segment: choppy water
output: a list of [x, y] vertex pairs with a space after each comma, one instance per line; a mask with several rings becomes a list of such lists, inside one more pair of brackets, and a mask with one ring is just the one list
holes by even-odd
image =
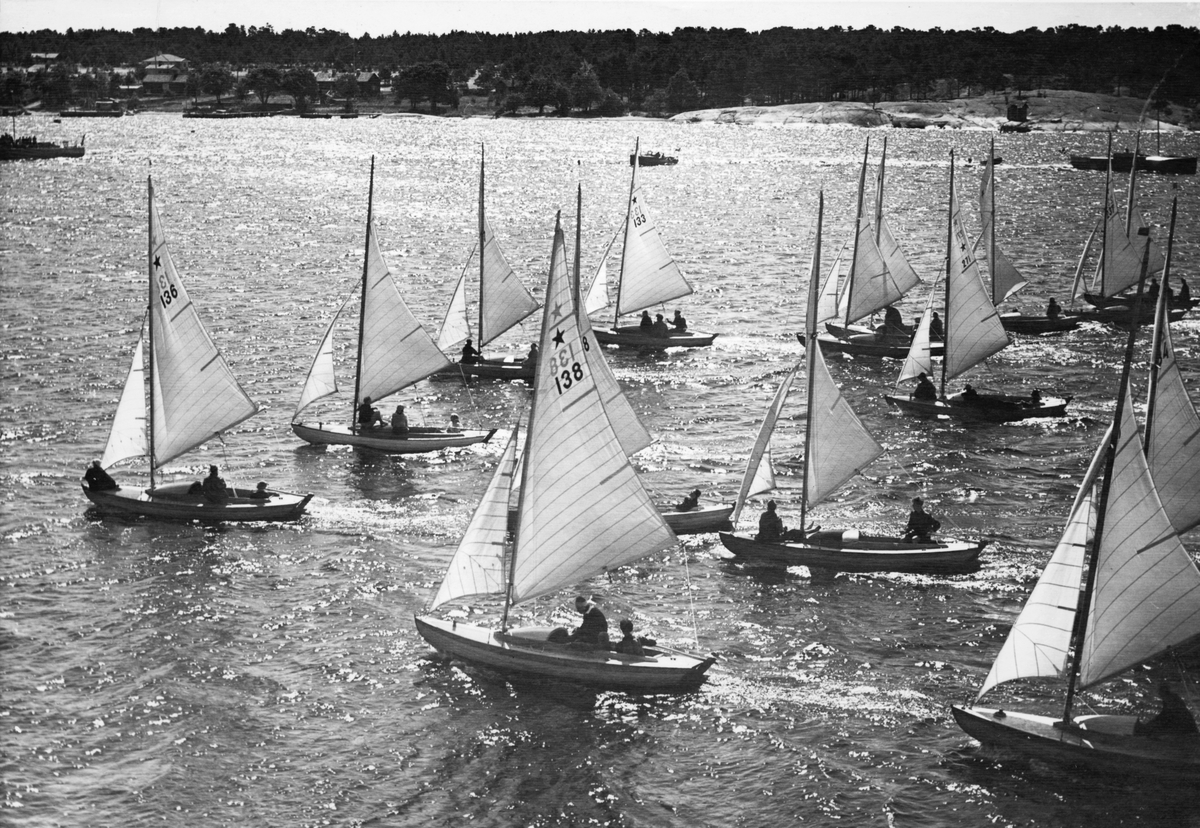
[[[778, 575], [728, 564], [714, 535], [689, 539], [672, 552], [589, 585], [613, 620], [626, 614], [659, 639], [721, 653], [708, 685], [692, 696], [653, 700], [513, 686], [436, 662], [413, 627], [481, 493], [502, 445], [404, 460], [300, 445], [287, 424], [324, 324], [360, 277], [369, 156], [377, 156], [375, 213], [384, 250], [414, 312], [435, 330], [474, 239], [479, 141], [488, 143], [488, 214], [524, 281], [542, 291], [556, 208], [572, 223], [577, 166], [584, 178], [584, 268], [589, 273], [624, 215], [632, 143], [679, 154], [678, 166], [644, 170], [645, 193], [664, 236], [698, 289], [679, 305], [695, 327], [723, 332], [712, 349], [650, 357], [611, 353], [618, 377], [659, 442], [635, 459], [651, 490], [666, 501], [698, 485], [707, 499], [732, 499], [765, 403], [795, 359], [818, 187], [826, 188], [826, 262], [849, 232], [865, 131], [655, 123], [395, 119], [192, 121], [164, 113], [59, 125], [42, 116], [19, 124], [50, 138], [88, 137], [86, 159], [6, 164], [0, 198], [3, 322], [0, 766], [5, 824], [660, 826], [863, 825], [1200, 825], [1200, 795], [1064, 774], [983, 751], [955, 727], [946, 705], [971, 698], [1056, 539], [1079, 477], [1111, 413], [1123, 337], [1097, 326], [1048, 340], [1021, 340], [974, 376], [978, 385], [1056, 390], [1074, 396], [1069, 419], [977, 429], [909, 422], [883, 406], [898, 366], [834, 360], [832, 371], [889, 453], [815, 512], [818, 522], [894, 529], [920, 492], [951, 534], [990, 538], [982, 570], [968, 577], [845, 577], [814, 584], [802, 569]], [[151, 160], [159, 205], [176, 262], [213, 334], [264, 413], [171, 467], [193, 475], [218, 461], [228, 481], [318, 492], [309, 517], [296, 526], [210, 528], [95, 519], [76, 480], [102, 446], [142, 317], [147, 174]], [[999, 135], [1001, 242], [1032, 283], [1017, 304], [1039, 309], [1051, 293], [1062, 299], [1098, 205], [1102, 176], [1069, 169], [1060, 149], [1103, 150], [1097, 135]], [[922, 275], [933, 276], [944, 255], [947, 151], [979, 159], [988, 133], [891, 131], [889, 145], [889, 221]], [[401, 394], [419, 422], [444, 423], [451, 412], [505, 429], [527, 402], [524, 387], [425, 382]], [[1180, 198], [1176, 272], [1197, 274], [1200, 201], [1195, 178], [1142, 177], [1143, 207], [1164, 223], [1174, 185]], [[1111, 710], [1147, 707], [1154, 674], [1135, 674], [1105, 687], [1094, 699]], [[1176, 345], [1194, 398], [1200, 398], [1200, 322], [1175, 327]], [[784, 421], [775, 458], [795, 473], [803, 424]], [[1009, 703], [1056, 711], [1059, 688], [1023, 687]], [[566, 596], [521, 607], [522, 617], [570, 621]], [[530, 322], [494, 350], [522, 351], [537, 327]], [[795, 477], [776, 496], [787, 518], [798, 512]], [[972, 201], [980, 168], [962, 168], [962, 198]], [[1169, 150], [1196, 155], [1200, 140], [1172, 137]]]

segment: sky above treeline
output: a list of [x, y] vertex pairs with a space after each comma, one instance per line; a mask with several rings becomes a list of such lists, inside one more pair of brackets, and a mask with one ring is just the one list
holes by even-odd
[[0, 30], [11, 32], [77, 29], [115, 29], [196, 27], [221, 32], [231, 23], [247, 28], [269, 26], [277, 30], [331, 29], [357, 37], [362, 35], [383, 36], [393, 33], [444, 34], [453, 30], [510, 33], [558, 30], [642, 30], [667, 33], [679, 27], [742, 28], [754, 32], [777, 27], [822, 28], [831, 26], [959, 30], [990, 27], [1006, 32], [1074, 24], [1109, 27], [1200, 26], [1200, 2], [1038, 2], [1034, 0], [958, 0], [954, 2], [904, 2], [900, 0], [863, 0], [762, 2], [757, 0], [125, 0], [0, 0]]

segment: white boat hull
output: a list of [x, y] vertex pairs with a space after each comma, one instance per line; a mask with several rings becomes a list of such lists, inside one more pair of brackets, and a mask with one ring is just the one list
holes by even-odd
[[347, 445], [394, 454], [409, 454], [424, 453], [487, 442], [496, 431], [466, 430], [455, 432], [429, 428], [414, 428], [404, 435], [395, 435], [386, 427], [364, 432], [353, 432], [345, 426], [321, 423], [316, 426], [300, 423], [292, 423], [293, 430], [302, 440], [315, 445]]
[[252, 490], [232, 489], [233, 496], [226, 502], [219, 504], [207, 501], [202, 494], [194, 494], [189, 491], [193, 484], [188, 482], [163, 485], [151, 490], [128, 487], [113, 490], [93, 491], [83, 485], [85, 494], [101, 513], [168, 520], [183, 520], [245, 522], [271, 522], [299, 520], [312, 496], [278, 492], [269, 499], [253, 499], [248, 496]]
[[1143, 773], [1159, 777], [1184, 777], [1200, 780], [1200, 737], [1158, 738], [1134, 735], [1135, 716], [1086, 716], [1076, 718], [1071, 727], [1062, 727], [1061, 718], [976, 707], [955, 706], [951, 709], [955, 719], [963, 730], [983, 744], [1012, 750], [1043, 761], [1109, 771], [1120, 774]]
[[547, 641], [552, 628], [520, 628], [505, 632], [429, 617], [415, 617], [418, 632], [437, 650], [447, 656], [513, 677], [542, 681], [549, 680], [579, 684], [598, 689], [650, 694], [693, 690], [703, 683], [705, 673], [717, 659], [714, 655], [704, 658], [681, 654], [671, 654], [647, 648], [656, 655], [630, 656], [606, 650], [586, 650]]
[[890, 537], [862, 536], [853, 531], [828, 531], [814, 533], [808, 541], [766, 542], [727, 532], [719, 533], [724, 546], [737, 557], [750, 562], [787, 566], [801, 566], [835, 572], [895, 572], [951, 574], [976, 571], [979, 566], [978, 558], [986, 544], [951, 540], [938, 543], [908, 543], [899, 538]]

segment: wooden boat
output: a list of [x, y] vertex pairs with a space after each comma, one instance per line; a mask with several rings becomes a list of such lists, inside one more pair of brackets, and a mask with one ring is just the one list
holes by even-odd
[[209, 334], [174, 265], [154, 199], [153, 183], [148, 177], [148, 323], [150, 404], [147, 408], [146, 373], [143, 364], [143, 340], [138, 341], [101, 462], [103, 468], [134, 457], [148, 456], [150, 464], [150, 485], [93, 491], [85, 483], [83, 492], [101, 513], [162, 519], [218, 521], [279, 521], [300, 519], [312, 495], [275, 492], [269, 499], [250, 500], [248, 491], [235, 488], [223, 502], [212, 502], [191, 491], [198, 481], [162, 485], [154, 474], [165, 464], [260, 412], [241, 386]]
[[[979, 556], [985, 544], [955, 541], [908, 543], [901, 538], [864, 535], [855, 529], [823, 531], [806, 527], [808, 509], [829, 495], [885, 451], [867, 430], [831, 378], [820, 348], [807, 348], [806, 352], [808, 413], [806, 423], [800, 527], [787, 535], [798, 539], [785, 541], [767, 540], [729, 532], [719, 534], [723, 545], [741, 561], [778, 566], [805, 566], [821, 570], [851, 572], [899, 571], [904, 572], [965, 572], [977, 568]], [[768, 410], [750, 456], [731, 520], [735, 526], [748, 497], [776, 488], [770, 457], [770, 441], [798, 368], [798, 364], [785, 378]], [[817, 311], [823, 193], [819, 203], [816, 245], [810, 271], [809, 303], [806, 324], [810, 334], [816, 333], [819, 315]]]
[[[709, 347], [717, 335], [698, 331], [677, 331], [669, 325], [665, 334], [655, 335], [637, 325], [620, 325], [621, 315], [635, 313], [693, 293], [693, 289], [676, 262], [668, 252], [653, 220], [637, 180], [638, 165], [634, 163], [628, 203], [613, 325], [609, 328], [594, 330], [599, 344], [621, 346], [641, 349], [663, 349], [671, 347]], [[603, 300], [607, 306], [606, 285]]]
[[59, 143], [39, 140], [34, 136], [16, 136], [6, 133], [0, 136], [0, 161], [15, 160], [30, 160], [60, 158], [78, 158], [85, 156], [84, 137], [75, 146], [65, 142]]
[[669, 548], [677, 541], [638, 478], [612, 424], [585, 345], [565, 256], [565, 241], [557, 220], [540, 339], [541, 351], [519, 485], [517, 529], [508, 543], [507, 515], [517, 467], [516, 429], [433, 600], [430, 610], [465, 597], [503, 594], [504, 608], [499, 630], [425, 615], [414, 619], [419, 633], [446, 657], [509, 676], [540, 681], [565, 681], [599, 689], [647, 693], [683, 692], [699, 686], [717, 657], [688, 655], [656, 645], [640, 656], [553, 642], [551, 627], [509, 627], [510, 607], [570, 587], [582, 580]]
[[[954, 157], [951, 151], [944, 331], [944, 351], [941, 362], [940, 390], [936, 399], [916, 399], [915, 395], [895, 393], [884, 396], [889, 405], [907, 414], [924, 417], [935, 416], [986, 422], [1004, 422], [1036, 417], [1062, 416], [1070, 399], [1041, 395], [1040, 391], [1025, 397], [1003, 393], [976, 392], [968, 385], [962, 394], [947, 395], [946, 381], [960, 375], [1011, 343], [985, 285], [962, 220], [955, 188]], [[928, 343], [930, 311], [927, 307], [897, 382], [897, 388], [904, 382], [932, 374], [932, 360]], [[1013, 277], [1004, 275], [1002, 255], [993, 246], [992, 257], [994, 272], [1008, 285]], [[990, 221], [985, 218], [985, 239]], [[1008, 266], [1018, 279], [1015, 269]]]
[[[497, 338], [534, 313], [540, 306], [509, 265], [485, 213], [485, 150], [481, 144], [481, 154], [478, 211], [479, 290], [477, 308], [478, 347], [480, 351]], [[485, 358], [473, 363], [456, 362], [443, 368], [439, 373], [444, 376], [474, 377], [492, 379], [533, 381], [535, 366], [526, 360]], [[449, 350], [461, 345], [472, 336], [466, 301], [466, 274], [475, 250], [473, 250], [457, 284], [444, 318], [438, 340], [439, 349]]]
[[[1136, 170], [1161, 174], [1197, 174], [1197, 156], [1148, 155], [1140, 153], [1118, 152], [1111, 155], [1111, 169], [1116, 172], [1128, 172]], [[1071, 154], [1069, 158], [1071, 166], [1077, 169], [1092, 171], [1104, 171], [1109, 168], [1110, 156], [1091, 156]]]
[[315, 445], [347, 445], [395, 454], [424, 453], [489, 441], [496, 429], [456, 431], [432, 428], [409, 428], [407, 433], [394, 434], [389, 426], [365, 427], [358, 424], [358, 401], [378, 402], [448, 366], [449, 362], [407, 307], [380, 251], [373, 221], [374, 160], [372, 156], [362, 283], [359, 306], [359, 331], [356, 358], [355, 393], [349, 410], [349, 423], [299, 422], [301, 412], [318, 400], [338, 392], [333, 356], [333, 333], [341, 308], [331, 321], [314, 358], [293, 417], [292, 429], [302, 440]]
[[674, 165], [678, 163], [678, 157], [665, 155], [660, 152], [652, 152], [638, 153], [635, 149], [635, 152], [630, 154], [629, 161], [631, 166], [647, 166]]
[[[874, 334], [855, 334], [843, 339], [827, 332], [816, 335], [819, 346], [824, 353], [843, 354], [857, 357], [899, 359], [904, 359], [908, 356], [911, 346], [911, 340], [907, 342], [881, 340]], [[929, 344], [931, 356], [941, 356], [943, 352], [943, 343], [934, 341]], [[798, 341], [803, 345], [807, 342], [805, 334], [797, 334]]]
[[[1056, 764], [1121, 774], [1200, 781], [1200, 733], [1154, 733], [1154, 724], [1132, 715], [1074, 715], [1077, 694], [1146, 665], [1176, 649], [1183, 650], [1200, 641], [1200, 571], [1179, 539], [1181, 528], [1200, 522], [1195, 492], [1200, 480], [1196, 442], [1200, 421], [1185, 391], [1191, 433], [1182, 433], [1169, 422], [1160, 430], [1159, 449], [1148, 449], [1152, 436], [1143, 443], [1134, 414], [1129, 381], [1136, 329], [1129, 334], [1114, 418], [1081, 484], [1059, 545], [1013, 626], [973, 704], [951, 707], [960, 728], [982, 743]], [[1060, 717], [978, 706], [983, 697], [1000, 684], [1020, 679], [1055, 679], [1066, 683], [1066, 704]], [[1182, 449], [1188, 455], [1175, 474], [1147, 459], [1149, 451], [1174, 455]], [[1182, 494], [1191, 514], [1173, 518], [1165, 506], [1174, 493]], [[1161, 315], [1155, 330], [1166, 330]], [[1168, 497], [1164, 500], [1161, 480], [1166, 482]]]
[[1001, 314], [1000, 321], [1005, 330], [1012, 333], [1037, 335], [1067, 332], [1076, 329], [1083, 318], [1083, 314], [1069, 314], [1065, 313], [1053, 318], [1043, 315], [1029, 315], [1014, 311]]
[[[904, 358], [913, 332], [899, 320], [899, 313], [890, 308], [922, 281], [895, 239], [886, 220], [883, 198], [885, 179], [887, 141], [885, 137], [880, 163], [876, 173], [874, 214], [871, 218], [864, 215], [865, 192], [869, 153], [868, 139], [861, 167], [856, 216], [849, 271], [839, 292], [841, 253], [837, 256], [822, 288], [818, 308], [819, 321], [825, 323], [826, 333], [849, 344], [841, 347], [826, 337], [818, 339], [825, 352], [847, 353], [858, 356]], [[896, 317], [875, 328], [866, 328], [853, 324], [885, 308]]]

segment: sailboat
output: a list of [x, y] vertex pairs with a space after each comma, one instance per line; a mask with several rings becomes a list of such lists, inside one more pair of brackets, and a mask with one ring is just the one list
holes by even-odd
[[620, 318], [693, 293], [693, 289], [666, 248], [651, 216], [637, 177], [639, 165], [633, 164], [613, 326], [596, 330], [595, 334], [601, 344], [651, 349], [710, 346], [718, 334], [689, 330], [677, 330], [669, 325], [660, 334], [644, 328], [640, 325], [620, 325]]
[[[979, 205], [982, 227], [980, 240], [983, 244], [991, 278], [991, 298], [993, 305], [999, 308], [1001, 304], [1025, 287], [1027, 283], [1024, 277], [1001, 249], [996, 239], [996, 187], [995, 170], [996, 158], [993, 138], [990, 145], [979, 192]], [[1027, 315], [1015, 310], [1000, 314], [1000, 320], [1005, 330], [1015, 333], [1034, 334], [1060, 333], [1078, 328], [1078, 317], [1071, 314], [1059, 314], [1053, 317], [1046, 315]]]
[[[607, 253], [603, 256], [586, 297], [581, 297], [581, 263], [582, 185], [577, 186], [577, 203], [573, 287], [581, 334], [588, 345], [585, 350], [608, 414], [622, 446], [629, 457], [650, 445], [653, 439], [620, 389], [616, 379], [599, 345], [587, 314], [588, 310], [602, 306], [596, 297], [603, 291], [605, 280]], [[730, 528], [729, 517], [733, 509], [733, 503], [703, 503], [684, 510], [674, 505], [658, 505], [670, 529], [677, 534], [700, 534]]]
[[[1148, 735], [1138, 716], [1101, 714], [1074, 716], [1077, 694], [1200, 640], [1200, 572], [1179, 539], [1179, 531], [1165, 509], [1139, 434], [1129, 384], [1136, 327], [1130, 329], [1114, 418], [1083, 479], [1058, 546], [1017, 619], [972, 705], [952, 706], [953, 717], [964, 731], [985, 744], [1009, 748], [1048, 761], [1122, 773], [1149, 773], [1158, 778], [1200, 778], [1200, 735]], [[999, 684], [1015, 680], [1048, 678], [1066, 682], [1066, 701], [1061, 717], [977, 706], [980, 700]], [[1188, 435], [1166, 435], [1174, 447], [1182, 447]], [[1190, 500], [1195, 501], [1194, 479]]]
[[629, 655], [604, 649], [585, 649], [553, 641], [550, 627], [512, 627], [508, 619], [512, 606], [585, 582], [588, 578], [671, 547], [677, 541], [638, 478], [611, 423], [576, 310], [561, 227], [557, 218], [540, 340], [541, 350], [523, 458], [516, 529], [509, 543], [507, 528], [508, 502], [515, 483], [516, 445], [512, 440], [451, 561], [430, 609], [471, 596], [503, 594], [504, 608], [499, 629], [470, 625], [428, 614], [414, 618], [418, 632], [436, 649], [447, 656], [511, 676], [577, 683], [600, 689], [655, 693], [697, 688], [717, 657], [692, 656], [663, 647], [647, 647], [645, 655]]
[[[883, 453], [883, 449], [867, 430], [831, 378], [820, 348], [807, 348], [806, 355], [808, 406], [804, 452], [804, 470], [799, 533], [803, 539], [775, 542], [730, 532], [719, 533], [723, 545], [738, 558], [753, 562], [841, 572], [963, 572], [976, 570], [984, 544], [949, 540], [938, 542], [906, 542], [903, 538], [863, 535], [857, 529], [833, 530], [810, 529], [806, 526], [808, 509], [822, 500]], [[766, 415], [747, 466], [732, 518], [735, 527], [748, 497], [776, 487], [770, 460], [770, 441], [799, 365], [784, 379]], [[819, 197], [816, 243], [811, 267], [806, 325], [808, 336], [816, 335], [823, 193]]]
[[298, 437], [313, 445], [347, 445], [395, 454], [414, 454], [487, 442], [496, 430], [457, 430], [412, 426], [403, 433], [396, 433], [387, 425], [361, 427], [357, 421], [358, 400], [376, 402], [448, 366], [449, 362], [406, 305], [379, 248], [373, 220], [374, 161], [372, 157], [362, 281], [359, 306], [359, 331], [356, 355], [355, 395], [348, 413], [348, 424], [323, 422], [305, 423], [297, 419], [311, 403], [338, 392], [333, 359], [333, 331], [341, 309], [335, 314], [319, 346], [304, 385], [291, 425]]
[[[485, 213], [485, 150], [481, 144], [481, 153], [478, 213], [479, 288], [477, 333], [479, 351], [540, 308], [537, 301], [521, 282], [507, 260]], [[480, 358], [474, 362], [459, 362], [442, 369], [440, 373], [483, 378], [532, 381], [536, 367], [531, 359]], [[469, 340], [472, 334], [466, 303], [466, 271], [464, 267], [447, 310], [438, 340], [439, 349], [449, 350]]]
[[[942, 360], [940, 393], [929, 399], [895, 393], [884, 396], [888, 403], [906, 413], [924, 417], [949, 417], [994, 422], [1006, 422], [1029, 418], [1062, 416], [1071, 398], [1043, 397], [1039, 391], [1027, 396], [976, 392], [969, 386], [962, 392], [947, 396], [946, 383], [1009, 345], [1010, 341], [983, 281], [962, 221], [955, 189], [953, 151], [950, 160], [950, 203], [948, 220], [945, 316], [945, 350]], [[929, 322], [924, 316], [896, 384], [932, 373], [928, 341]]]
[[[101, 462], [106, 468], [120, 461], [145, 456], [150, 460], [150, 487], [125, 487], [96, 491], [85, 485], [84, 493], [100, 511], [128, 516], [211, 521], [279, 521], [300, 519], [312, 496], [271, 491], [269, 498], [250, 498], [251, 490], [232, 488], [221, 502], [210, 502], [199, 490], [197, 480], [163, 484], [155, 479], [162, 466], [260, 412], [239, 383], [206, 329], [174, 265], [155, 203], [153, 181], [148, 177], [148, 337], [137, 344]], [[144, 351], [149, 355], [150, 404], [147, 408]]]
[[[883, 202], [887, 147], [886, 138], [876, 177], [875, 206], [873, 220], [864, 215], [865, 188], [870, 144], [868, 139], [862, 163], [850, 267], [838, 301], [840, 322], [826, 322], [825, 331], [818, 336], [819, 345], [826, 353], [844, 353], [857, 356], [903, 358], [907, 352], [913, 331], [899, 319], [899, 312], [890, 308], [921, 281], [891, 232], [884, 215]], [[890, 318], [876, 331], [853, 323], [888, 307]], [[934, 352], [940, 354], [940, 343], [933, 343]]]

